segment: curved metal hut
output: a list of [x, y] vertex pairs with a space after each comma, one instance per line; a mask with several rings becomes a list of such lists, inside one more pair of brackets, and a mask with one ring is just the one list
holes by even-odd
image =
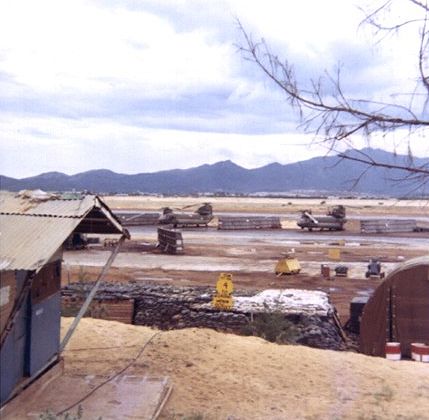
[[410, 260], [396, 267], [376, 290], [364, 308], [361, 321], [360, 332], [360, 352], [368, 355], [385, 357], [385, 343], [392, 341], [401, 343], [401, 352], [403, 357], [410, 357], [410, 343], [415, 342], [429, 343], [429, 255]]

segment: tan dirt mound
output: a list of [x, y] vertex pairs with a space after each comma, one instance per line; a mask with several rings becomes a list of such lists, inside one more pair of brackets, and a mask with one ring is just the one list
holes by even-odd
[[[144, 345], [152, 338], [142, 354], [127, 370], [127, 374], [148, 374], [169, 376], [174, 385], [174, 390], [161, 415], [163, 419], [201, 418], [208, 419], [371, 419], [397, 418], [406, 419], [429, 419], [429, 364], [409, 361], [395, 362], [348, 352], [338, 352], [313, 349], [301, 346], [292, 346], [272, 344], [256, 337], [245, 337], [221, 333], [206, 329], [192, 329], [164, 331], [100, 320], [85, 318], [81, 322], [64, 353], [66, 373], [112, 375], [130, 363], [138, 354]], [[63, 335], [71, 323], [72, 318], [62, 318]]]

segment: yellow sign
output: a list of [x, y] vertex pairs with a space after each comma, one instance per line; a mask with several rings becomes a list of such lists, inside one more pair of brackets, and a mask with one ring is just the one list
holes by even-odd
[[341, 252], [339, 248], [330, 248], [328, 251], [328, 258], [332, 260], [340, 260], [341, 258]]
[[223, 297], [217, 295], [213, 297], [213, 299], [212, 303], [215, 308], [223, 310], [229, 310], [233, 308], [233, 301], [232, 297]]
[[216, 290], [218, 295], [226, 297], [230, 296], [234, 290], [232, 280], [232, 274], [222, 273], [221, 273], [216, 284]]
[[223, 310], [228, 310], [232, 309], [233, 305], [232, 293], [234, 289], [232, 281], [232, 274], [221, 273], [216, 284], [216, 293], [212, 301], [213, 306], [218, 309]]

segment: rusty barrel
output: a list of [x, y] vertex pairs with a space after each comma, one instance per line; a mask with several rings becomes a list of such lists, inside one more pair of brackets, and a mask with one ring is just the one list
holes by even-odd
[[324, 264], [322, 264], [321, 267], [321, 274], [323, 278], [329, 279], [330, 277], [330, 267], [328, 265]]

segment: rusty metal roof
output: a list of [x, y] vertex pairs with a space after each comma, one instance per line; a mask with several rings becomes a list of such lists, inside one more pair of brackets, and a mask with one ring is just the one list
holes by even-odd
[[97, 196], [85, 196], [79, 199], [66, 200], [56, 197], [37, 199], [1, 192], [0, 197], [0, 270], [38, 270], [49, 260], [62, 245], [69, 235], [74, 231], [85, 233], [115, 233], [129, 235], [109, 209]]
[[67, 218], [39, 217], [12, 215], [0, 215], [0, 270], [37, 270], [43, 266], [55, 253], [80, 222], [80, 218]]
[[360, 327], [360, 339], [359, 348], [362, 353], [375, 356], [385, 356], [385, 343], [389, 341], [401, 342], [401, 351], [403, 356], [410, 356], [412, 342], [429, 342], [429, 255], [410, 260], [397, 266], [377, 288], [366, 304], [363, 310]]
[[27, 197], [22, 195], [5, 192], [0, 192], [0, 213], [3, 214], [29, 215], [40, 216], [63, 217], [81, 217], [87, 213], [95, 204], [96, 196], [85, 196], [80, 199], [62, 199], [55, 196], [47, 199], [42, 199]]

